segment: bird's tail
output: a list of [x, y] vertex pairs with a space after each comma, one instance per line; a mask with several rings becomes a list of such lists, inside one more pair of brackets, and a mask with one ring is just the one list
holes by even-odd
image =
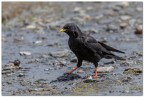
[[110, 58], [115, 58], [117, 60], [126, 60], [123, 58], [113, 54], [108, 54], [110, 55], [106, 55], [105, 58], [109, 59]]
[[124, 58], [114, 55], [112, 56], [117, 60], [126, 60]]

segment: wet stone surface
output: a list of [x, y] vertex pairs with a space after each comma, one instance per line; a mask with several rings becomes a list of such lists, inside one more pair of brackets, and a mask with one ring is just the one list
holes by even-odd
[[[143, 68], [142, 39], [142, 33], [143, 17], [142, 10], [143, 10], [141, 2], [97, 2], [50, 2], [46, 3], [34, 3], [35, 6], [31, 6], [27, 9], [24, 7], [22, 7], [23, 11], [20, 11], [21, 13], [12, 18], [10, 18], [9, 14], [5, 16], [4, 21], [2, 25], [2, 96], [9, 96], [13, 95], [18, 96], [28, 96], [43, 95], [47, 96], [52, 95], [84, 95], [91, 96], [89, 95], [112, 96], [139, 96], [143, 94], [143, 84], [142, 80], [143, 70], [139, 68]], [[71, 75], [63, 74], [71, 69], [77, 65], [77, 60], [74, 54], [70, 50], [68, 46], [68, 36], [64, 33], [60, 33], [59, 30], [62, 26], [69, 22], [74, 22], [81, 28], [83, 32], [92, 36], [96, 39], [114, 47], [127, 53], [124, 54], [114, 53], [118, 55], [126, 60], [102, 59], [99, 63], [100, 71], [98, 75], [98, 79], [94, 80], [89, 77], [93, 74], [94, 66], [92, 63], [86, 62], [84, 60], [82, 67], [81, 67]], [[19, 8], [15, 8], [15, 13], [16, 11]], [[17, 7], [12, 5], [11, 7]]]

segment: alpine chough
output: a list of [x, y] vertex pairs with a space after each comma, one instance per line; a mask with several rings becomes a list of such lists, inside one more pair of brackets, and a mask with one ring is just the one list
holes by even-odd
[[70, 48], [72, 51], [76, 56], [78, 60], [77, 66], [75, 68], [68, 72], [66, 73], [70, 74], [82, 65], [82, 61], [85, 60], [93, 63], [95, 67], [95, 71], [93, 75], [91, 76], [96, 79], [97, 77], [97, 72], [98, 62], [103, 58], [114, 58], [120, 60], [124, 59], [120, 57], [115, 55], [112, 53], [111, 52], [125, 53], [121, 51], [107, 45], [103, 43], [98, 41], [91, 36], [89, 35], [88, 37], [86, 34], [82, 33], [82, 32], [78, 26], [76, 24], [72, 23], [69, 23], [64, 26], [64, 27], [60, 29], [60, 32], [65, 32], [69, 37], [68, 43]]

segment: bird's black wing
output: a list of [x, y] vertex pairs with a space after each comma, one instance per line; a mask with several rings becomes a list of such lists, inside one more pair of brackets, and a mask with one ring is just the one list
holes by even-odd
[[106, 49], [93, 38], [94, 37], [88, 36], [83, 36], [82, 41], [83, 39], [84, 46], [93, 52], [103, 56], [103, 55], [108, 54], [110, 54], [110, 52]]
[[118, 50], [107, 45], [101, 42], [97, 42], [100, 44], [109, 51], [117, 52], [121, 53], [125, 53], [125, 52]]

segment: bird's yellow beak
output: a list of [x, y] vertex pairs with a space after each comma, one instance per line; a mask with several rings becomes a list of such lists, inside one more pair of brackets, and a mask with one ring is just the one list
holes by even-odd
[[62, 28], [58, 31], [63, 32], [67, 31], [66, 30]]

